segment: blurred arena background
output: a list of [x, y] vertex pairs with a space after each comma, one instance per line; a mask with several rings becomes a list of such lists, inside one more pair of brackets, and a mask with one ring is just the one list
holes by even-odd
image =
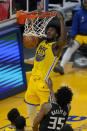
[[[68, 42], [70, 38], [70, 33], [72, 25], [72, 21], [74, 13], [78, 11], [81, 7], [81, 0], [0, 0], [0, 101], [0, 111], [0, 129], [1, 131], [6, 128], [5, 127], [9, 126], [9, 122], [7, 120], [6, 116], [7, 110], [8, 112], [11, 107], [15, 107], [17, 100], [17, 104], [22, 114], [28, 119], [28, 116], [27, 116], [25, 104], [23, 103], [24, 95], [24, 91], [26, 90], [28, 81], [30, 77], [31, 72], [33, 65], [33, 61], [35, 53], [36, 48], [32, 49], [28, 49], [24, 47], [23, 43], [23, 39], [24, 25], [20, 24], [17, 23], [16, 14], [16, 12], [20, 10], [24, 10], [26, 12], [32, 12], [37, 10], [38, 9], [44, 11], [60, 11], [63, 16], [66, 27], [67, 33], [67, 40]], [[86, 129], [87, 131], [87, 111], [85, 114], [83, 110], [87, 110], [87, 107], [83, 106], [86, 104], [86, 91], [87, 91], [86, 87], [87, 83], [86, 84], [87, 78], [87, 45], [82, 45], [74, 54], [71, 59], [70, 62], [65, 68], [66, 74], [64, 77], [60, 76], [57, 76], [61, 79], [57, 79], [59, 83], [59, 85], [64, 84], [69, 84], [71, 88], [76, 87], [73, 89], [75, 93], [76, 91], [76, 97], [75, 95], [74, 101], [76, 101], [75, 105], [78, 110], [80, 108], [79, 104], [83, 104], [79, 112], [77, 109], [75, 114], [75, 108], [73, 107], [71, 115], [69, 118], [68, 123], [73, 125], [73, 127], [77, 130], [81, 128]], [[67, 42], [67, 44], [64, 49], [62, 55], [63, 55], [67, 48], [69, 43]], [[77, 99], [79, 92], [81, 93], [82, 92], [81, 96], [77, 101]], [[52, 78], [55, 84], [55, 79], [56, 75], [54, 73], [54, 78]], [[22, 111], [21, 106], [21, 105], [25, 107]], [[84, 94], [84, 104], [82, 98]], [[80, 80], [83, 91], [80, 86]], [[13, 103], [14, 101], [14, 105], [8, 105], [12, 103]], [[19, 94], [15, 96], [12, 95], [17, 94]], [[74, 102], [72, 104], [74, 107]], [[20, 94], [17, 93], [23, 92]], [[9, 96], [13, 96], [14, 97], [9, 97]], [[67, 75], [69, 72], [69, 76]], [[4, 104], [5, 102], [7, 106]], [[72, 68], [73, 65], [73, 70]], [[72, 78], [74, 77], [75, 79]], [[57, 85], [56, 83], [55, 86]], [[3, 99], [6, 98], [8, 99]]]

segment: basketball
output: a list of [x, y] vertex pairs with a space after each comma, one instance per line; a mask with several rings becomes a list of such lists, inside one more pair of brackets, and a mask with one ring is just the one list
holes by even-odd
[[35, 48], [39, 42], [39, 37], [38, 36], [34, 36], [29, 34], [24, 34], [23, 37], [23, 42], [25, 47], [28, 48]]

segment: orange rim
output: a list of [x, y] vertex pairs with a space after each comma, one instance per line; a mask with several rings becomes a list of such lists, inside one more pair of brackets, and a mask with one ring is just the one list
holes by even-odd
[[38, 12], [40, 13], [36, 12], [31, 12], [27, 13], [21, 10], [19, 11], [17, 11], [16, 15], [18, 23], [20, 24], [24, 24], [27, 17], [28, 18], [35, 19], [39, 17], [42, 18], [47, 17], [51, 17], [56, 16], [56, 11], [52, 12]]

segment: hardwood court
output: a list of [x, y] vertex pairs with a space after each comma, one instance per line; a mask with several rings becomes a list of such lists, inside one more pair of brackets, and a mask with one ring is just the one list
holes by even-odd
[[[87, 69], [72, 68], [71, 64], [67, 64], [65, 68], [65, 75], [62, 76], [56, 73], [53, 73], [52, 72], [51, 77], [53, 81], [53, 87], [55, 92], [61, 85], [67, 85], [72, 89], [74, 94], [72, 104], [72, 106], [69, 119], [68, 119], [67, 123], [72, 125], [73, 128], [77, 130], [75, 131], [87, 131]], [[0, 101], [0, 131], [4, 131], [2, 130], [7, 126], [9, 126], [9, 121], [7, 119], [7, 114], [10, 109], [14, 108], [18, 108], [21, 114], [22, 115], [27, 118], [27, 126], [29, 126], [28, 123], [28, 117], [26, 104], [24, 102], [24, 98], [25, 92], [24, 92], [17, 95], [11, 97], [4, 100]], [[32, 72], [28, 72], [26, 73], [27, 77], [27, 80], [28, 82], [30, 77], [31, 73]]]

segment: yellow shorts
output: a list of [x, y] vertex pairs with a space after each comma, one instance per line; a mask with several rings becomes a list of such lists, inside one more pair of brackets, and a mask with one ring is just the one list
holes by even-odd
[[41, 79], [37, 79], [33, 76], [31, 76], [28, 86], [28, 88], [25, 94], [25, 102], [29, 103], [27, 104], [37, 105], [35, 106], [41, 105], [46, 102], [48, 102], [49, 96], [49, 90], [45, 82], [44, 83]]
[[87, 36], [79, 35], [78, 34], [75, 38], [76, 42], [77, 40], [80, 45], [85, 44], [87, 44]]

